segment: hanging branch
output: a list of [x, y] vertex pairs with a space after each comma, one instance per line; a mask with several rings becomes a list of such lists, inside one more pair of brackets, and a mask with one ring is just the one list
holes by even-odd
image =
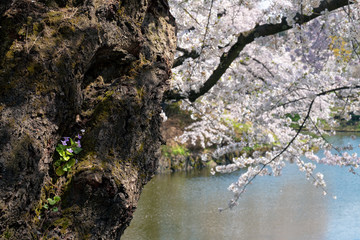
[[[288, 150], [288, 149], [293, 143], [304, 128], [307, 121], [309, 120], [315, 125], [316, 129], [320, 132], [317, 127], [313, 122], [310, 116], [314, 102], [315, 102], [316, 98], [332, 93], [335, 93], [339, 91], [353, 89], [360, 89], [360, 85], [355, 85], [357, 86], [349, 87], [345, 86], [324, 91], [316, 94], [314, 99], [311, 101], [307, 110], [307, 113], [299, 128], [297, 130], [295, 135], [286, 145], [279, 153], [270, 160], [262, 165], [259, 171], [248, 179], [246, 183], [241, 189], [242, 190], [235, 194], [235, 198], [230, 201], [228, 207], [223, 209], [218, 209], [221, 211], [225, 210], [234, 206], [241, 196], [245, 191], [249, 184], [251, 184], [254, 179], [271, 163], [275, 161], [278, 158], [285, 152]], [[320, 133], [321, 137], [324, 137], [321, 135]]]
[[308, 109], [307, 114], [304, 119], [300, 127], [297, 131], [295, 135], [288, 143], [277, 155], [267, 162], [263, 164], [259, 171], [251, 177], [241, 189], [241, 191], [236, 194], [234, 199], [232, 199], [229, 203], [229, 204], [228, 208], [220, 209], [218, 210], [222, 211], [233, 207], [245, 191], [248, 185], [252, 183], [252, 182], [268, 165], [273, 162], [285, 152], [287, 151], [287, 150], [292, 144], [301, 132], [310, 116], [311, 110], [316, 98], [314, 98], [311, 102]]

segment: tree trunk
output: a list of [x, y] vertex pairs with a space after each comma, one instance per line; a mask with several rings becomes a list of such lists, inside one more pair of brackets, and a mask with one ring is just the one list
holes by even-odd
[[[176, 44], [174, 20], [170, 14], [166, 0], [1, 0], [0, 5], [0, 215], [0, 239], [119, 239], [132, 218], [142, 188], [151, 178], [156, 170], [160, 137], [160, 104], [163, 93], [166, 89]], [[59, 156], [54, 149], [63, 136], [74, 137], [82, 129], [86, 129], [81, 142], [83, 149], [70, 171], [59, 177], [55, 172], [54, 163]], [[60, 202], [52, 208], [45, 207], [54, 196], [60, 196]]]

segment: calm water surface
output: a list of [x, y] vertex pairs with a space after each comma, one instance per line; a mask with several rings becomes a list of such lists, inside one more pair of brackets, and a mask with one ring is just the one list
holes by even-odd
[[[322, 190], [312, 186], [311, 182], [307, 181], [303, 173], [299, 172], [296, 165], [290, 164], [285, 168], [281, 177], [258, 177], [239, 201], [239, 206], [232, 210], [225, 211], [220, 213], [217, 209], [226, 205], [228, 200], [233, 196], [227, 190], [228, 185], [239, 177], [239, 172], [225, 175], [210, 175], [209, 170], [193, 173], [180, 173], [156, 176], [144, 189], [132, 222], [122, 238], [126, 240], [180, 240], [225, 239], [272, 240], [360, 240], [360, 177], [349, 173], [347, 168], [333, 167], [318, 165], [316, 170], [324, 173], [329, 192], [327, 196], [322, 196]], [[360, 145], [360, 136], [353, 141], [347, 133], [331, 139], [337, 146], [352, 143], [356, 146]], [[337, 200], [332, 199], [331, 195], [337, 195]], [[360, 154], [360, 150], [357, 146], [356, 151]]]

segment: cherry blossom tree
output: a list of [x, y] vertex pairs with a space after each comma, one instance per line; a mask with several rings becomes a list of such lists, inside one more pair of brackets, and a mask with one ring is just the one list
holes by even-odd
[[[348, 121], [351, 113], [359, 114], [360, 86], [359, 51], [360, 28], [360, 5], [358, 1], [338, 0], [317, 1], [301, 0], [170, 0], [170, 6], [177, 21], [177, 32], [178, 44], [170, 91], [165, 96], [165, 101], [181, 101], [182, 108], [191, 111], [194, 121], [178, 139], [183, 142], [189, 141], [202, 147], [217, 146], [214, 156], [219, 157], [229, 152], [238, 151], [244, 152], [243, 156], [234, 159], [232, 164], [216, 167], [213, 172], [231, 172], [242, 168], [246, 170], [228, 189], [234, 193], [234, 197], [229, 203], [229, 208], [233, 207], [243, 192], [255, 177], [263, 175], [280, 175], [282, 169], [287, 163], [294, 162], [316, 186], [321, 188], [326, 195], [326, 185], [323, 174], [314, 172], [317, 163], [321, 163], [348, 166], [351, 172], [356, 174], [360, 161], [356, 154], [351, 155], [343, 151], [333, 154], [330, 150], [334, 147], [324, 138], [325, 128], [332, 129], [339, 123], [333, 116], [340, 116]], [[314, 153], [315, 149], [325, 149], [325, 158], [319, 159]], [[308, 160], [299, 159], [304, 153]]]

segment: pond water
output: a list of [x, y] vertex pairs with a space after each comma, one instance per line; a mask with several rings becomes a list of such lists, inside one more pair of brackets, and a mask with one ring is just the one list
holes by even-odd
[[[322, 190], [314, 187], [297, 168], [296, 164], [290, 164], [285, 168], [281, 177], [258, 177], [239, 201], [239, 205], [232, 210], [219, 212], [217, 208], [226, 206], [227, 202], [233, 195], [226, 189], [230, 183], [236, 181], [240, 173], [210, 175], [208, 170], [197, 172], [162, 175], [155, 176], [145, 187], [141, 196], [134, 218], [122, 238], [126, 240], [173, 240], [231, 239], [268, 240], [360, 240], [360, 177], [349, 173], [347, 168], [318, 165], [316, 170], [324, 173], [327, 183], [328, 195], [323, 196]], [[336, 146], [353, 143], [360, 156], [359, 144], [360, 140], [360, 134], [355, 140], [351, 139], [349, 134], [343, 134], [330, 139]], [[337, 200], [333, 199], [331, 195], [337, 195]]]

